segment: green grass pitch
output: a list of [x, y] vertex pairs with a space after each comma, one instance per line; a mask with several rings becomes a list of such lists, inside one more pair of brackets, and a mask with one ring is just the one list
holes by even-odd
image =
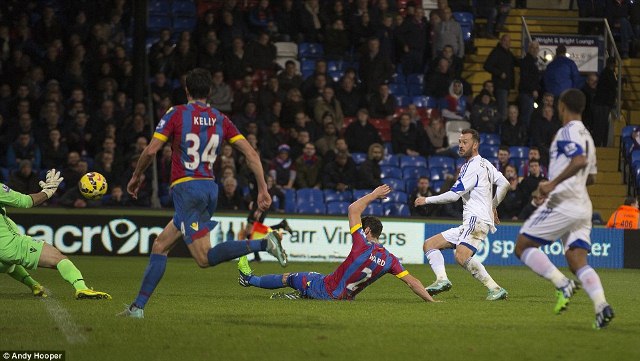
[[[37, 270], [33, 276], [53, 292], [49, 301], [34, 299], [25, 287], [6, 276], [0, 277], [0, 352], [7, 350], [66, 350], [66, 360], [423, 360], [639, 360], [640, 322], [640, 270], [599, 270], [608, 299], [617, 314], [609, 328], [595, 331], [590, 327], [594, 316], [591, 302], [582, 290], [577, 294], [565, 314], [558, 316], [552, 313], [555, 297], [553, 287], [524, 267], [488, 267], [489, 273], [511, 293], [507, 301], [487, 302], [484, 288], [457, 265], [448, 266], [449, 276], [454, 285], [452, 290], [439, 296], [443, 303], [425, 304], [400, 281], [388, 275], [369, 287], [352, 302], [332, 302], [309, 300], [269, 300], [270, 290], [243, 288], [238, 285], [235, 263], [227, 263], [211, 269], [200, 270], [191, 259], [170, 259], [163, 281], [147, 306], [144, 320], [116, 318], [115, 314], [134, 298], [147, 262], [145, 258], [72, 257], [90, 286], [112, 293], [113, 301], [75, 301], [71, 287], [52, 270]], [[290, 272], [305, 271], [331, 272], [337, 264], [294, 263], [285, 269]], [[408, 265], [408, 270], [428, 285], [434, 276], [427, 265]], [[275, 263], [252, 264], [257, 274], [281, 273], [282, 269]], [[63, 313], [52, 315], [52, 305]]]

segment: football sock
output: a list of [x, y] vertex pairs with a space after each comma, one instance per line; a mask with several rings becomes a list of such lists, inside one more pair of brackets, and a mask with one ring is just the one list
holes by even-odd
[[30, 288], [36, 285], [38, 285], [38, 282], [33, 279], [23, 266], [19, 265], [15, 265], [14, 270], [8, 275], [10, 276], [16, 280], [24, 284]]
[[569, 281], [570, 280], [555, 267], [549, 259], [547, 255], [538, 248], [532, 247], [525, 249], [521, 256], [521, 261], [539, 275], [551, 281], [557, 289], [566, 286]]
[[436, 276], [437, 280], [444, 280], [448, 279], [445, 269], [445, 265], [443, 256], [440, 250], [436, 249], [433, 249], [426, 252], [425, 251], [425, 255], [429, 261], [431, 267]]
[[207, 254], [208, 261], [210, 266], [214, 266], [223, 262], [228, 261], [247, 254], [254, 252], [262, 251], [266, 250], [267, 244], [267, 239], [261, 239], [257, 240], [228, 241], [221, 243], [210, 249]]
[[249, 277], [249, 283], [253, 286], [266, 289], [274, 289], [281, 288], [285, 287], [282, 282], [282, 274], [270, 274], [272, 275], [257, 276], [253, 275]]
[[594, 307], [596, 312], [600, 312], [602, 308], [606, 305], [606, 301], [603, 288], [599, 277], [595, 270], [591, 266], [587, 265], [577, 270], [576, 275], [582, 284], [584, 289], [594, 303]]
[[81, 273], [72, 262], [68, 259], [64, 259], [58, 263], [56, 267], [63, 278], [73, 286], [77, 290], [83, 290], [88, 288], [84, 281]]
[[162, 278], [166, 268], [167, 256], [160, 254], [150, 254], [149, 263], [146, 268], [138, 295], [132, 305], [133, 306], [143, 309], [148, 301], [149, 298]]
[[464, 264], [464, 268], [471, 273], [473, 277], [479, 281], [486, 287], [490, 290], [499, 289], [500, 287], [493, 279], [488, 273], [483, 265], [476, 258], [470, 257]]

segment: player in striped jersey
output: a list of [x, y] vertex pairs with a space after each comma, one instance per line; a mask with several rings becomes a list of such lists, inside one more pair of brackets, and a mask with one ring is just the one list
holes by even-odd
[[[288, 273], [260, 276], [253, 275], [251, 269], [246, 261], [238, 266], [240, 272], [239, 283], [245, 287], [253, 286], [268, 289], [290, 287], [299, 292], [299, 296], [306, 298], [329, 300], [353, 300], [355, 296], [386, 273], [392, 274], [406, 283], [414, 293], [426, 301], [434, 302], [433, 298], [428, 294], [420, 281], [409, 273], [395, 256], [378, 243], [378, 238], [382, 231], [382, 224], [378, 218], [370, 216], [360, 218], [362, 213], [370, 203], [377, 199], [385, 198], [392, 190], [386, 185], [382, 185], [353, 203], [349, 206], [348, 215], [353, 242], [351, 250], [344, 262], [332, 273], [328, 275], [311, 272]], [[285, 298], [294, 298], [293, 294], [287, 294]]]
[[286, 255], [281, 245], [281, 236], [275, 232], [271, 232], [263, 239], [221, 243], [212, 248], [210, 241], [210, 232], [218, 223], [211, 220], [217, 204], [218, 189], [213, 177], [213, 166], [222, 141], [227, 141], [244, 154], [257, 182], [258, 194], [257, 199], [258, 207], [262, 212], [269, 208], [271, 200], [264, 177], [264, 173], [259, 156], [226, 115], [205, 104], [211, 90], [212, 76], [206, 69], [194, 69], [186, 75], [186, 92], [190, 103], [170, 108], [158, 124], [152, 140], [142, 153], [127, 188], [132, 197], [136, 198], [141, 182], [141, 178], [157, 153], [168, 140], [172, 143], [172, 169], [171, 180], [172, 194], [175, 210], [174, 217], [154, 241], [148, 266], [145, 272], [140, 290], [134, 302], [118, 315], [143, 319], [143, 309], [164, 274], [168, 253], [179, 239], [183, 238], [195, 262], [204, 269], [255, 251], [267, 251], [276, 257], [282, 266], [286, 266]]
[[[437, 278], [435, 282], [426, 289], [432, 295], [449, 290], [452, 286], [446, 275], [444, 259], [440, 250], [448, 248], [456, 248], [455, 259], [464, 268], [470, 272], [473, 276], [487, 287], [488, 295], [486, 299], [491, 301], [507, 298], [508, 294], [506, 290], [498, 285], [492, 278], [481, 263], [473, 257], [479, 246], [487, 236], [488, 232], [495, 232], [495, 224], [499, 223], [496, 208], [505, 196], [509, 186], [509, 182], [492, 164], [478, 154], [478, 150], [480, 141], [478, 131], [471, 129], [466, 129], [461, 132], [459, 140], [459, 152], [460, 156], [467, 159], [461, 170], [457, 181], [449, 191], [436, 196], [426, 197], [420, 197], [415, 200], [415, 205], [438, 204], [455, 202], [462, 197], [464, 206], [463, 211], [463, 224], [431, 237], [424, 242], [423, 249], [428, 260]], [[493, 185], [497, 186], [494, 197], [493, 193]]]
[[554, 311], [558, 314], [566, 309], [572, 296], [579, 286], [576, 282], [568, 278], [553, 265], [546, 254], [539, 249], [540, 245], [550, 244], [560, 239], [564, 245], [565, 257], [571, 271], [577, 276], [593, 303], [596, 315], [593, 326], [598, 329], [606, 326], [614, 317], [614, 312], [607, 302], [599, 276], [586, 260], [591, 248], [592, 205], [587, 189], [587, 185], [593, 184], [597, 173], [595, 148], [593, 139], [581, 120], [586, 101], [584, 94], [578, 89], [568, 89], [561, 94], [558, 104], [558, 113], [564, 125], [556, 134], [550, 148], [549, 182], [540, 182], [538, 189], [540, 194], [547, 197], [545, 203], [536, 210], [523, 225], [518, 236], [515, 251], [517, 257], [539, 275], [552, 282], [556, 288], [557, 301]]

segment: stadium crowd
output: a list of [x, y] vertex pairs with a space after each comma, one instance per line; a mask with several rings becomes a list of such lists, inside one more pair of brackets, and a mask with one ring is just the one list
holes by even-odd
[[[0, 181], [23, 193], [38, 192], [38, 181], [49, 168], [62, 169], [65, 186], [55, 204], [78, 208], [98, 206], [150, 206], [153, 174], [148, 171], [137, 200], [129, 197], [125, 189], [141, 150], [147, 145], [156, 123], [171, 106], [187, 102], [183, 75], [195, 66], [211, 70], [214, 79], [209, 104], [226, 113], [255, 149], [260, 153], [276, 211], [289, 211], [286, 199], [300, 189], [332, 190], [338, 192], [371, 189], [390, 179], [406, 194], [395, 199], [403, 205], [398, 214], [461, 217], [461, 204], [437, 208], [411, 206], [415, 198], [449, 189], [460, 166], [455, 147], [460, 127], [467, 125], [483, 133], [482, 155], [492, 161], [513, 185], [498, 212], [505, 219], [525, 218], [540, 203], [534, 189], [545, 176], [549, 144], [560, 125], [553, 103], [566, 88], [581, 88], [589, 99], [584, 118], [598, 146], [607, 145], [608, 113], [614, 105], [616, 81], [612, 60], [600, 74], [580, 74], [559, 45], [556, 58], [540, 71], [537, 42], [532, 42], [523, 58], [515, 57], [508, 33], [502, 35], [483, 66], [492, 76], [475, 95], [462, 74], [465, 53], [473, 49], [473, 37], [496, 38], [503, 31], [511, 1], [482, 1], [474, 8], [469, 1], [443, 0], [428, 14], [411, 0], [299, 0], [149, 1], [149, 102], [132, 102], [132, 1], [120, 0], [72, 1], [6, 0], [0, 6]], [[252, 194], [250, 171], [230, 145], [222, 144], [215, 167], [220, 189], [218, 209], [246, 210]], [[599, 1], [623, 32], [632, 29], [621, 48], [626, 56], [638, 29], [638, 2]], [[102, 173], [109, 182], [109, 194], [100, 201], [84, 200], [75, 185], [89, 169]], [[160, 202], [170, 208], [171, 147], [167, 144], [157, 161]], [[466, 37], [456, 15], [467, 12], [487, 19], [486, 27]], [[298, 52], [283, 59], [276, 44], [295, 44]], [[515, 66], [520, 68], [519, 80], [515, 78]], [[173, 27], [162, 26], [168, 17]]]

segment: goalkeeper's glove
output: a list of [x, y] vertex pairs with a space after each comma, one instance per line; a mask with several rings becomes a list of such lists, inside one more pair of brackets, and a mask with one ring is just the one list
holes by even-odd
[[56, 171], [55, 169], [50, 169], [52, 170], [47, 171], [45, 181], [40, 181], [39, 184], [42, 188], [42, 192], [46, 194], [49, 200], [55, 193], [60, 183], [65, 179], [60, 175], [60, 171]]

